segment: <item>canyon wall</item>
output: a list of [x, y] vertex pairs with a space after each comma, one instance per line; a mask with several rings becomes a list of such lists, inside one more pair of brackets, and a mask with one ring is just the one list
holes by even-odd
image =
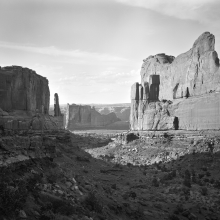
[[48, 80], [46, 78], [39, 75], [34, 71], [30, 69], [17, 66], [11, 66], [5, 67], [0, 69], [0, 106], [3, 111], [11, 112], [15, 110], [20, 110], [32, 112], [37, 112], [45, 114], [48, 114], [49, 108], [50, 93], [48, 84]]
[[196, 40], [192, 47], [188, 52], [181, 54], [175, 58], [164, 54], [158, 54], [154, 56], [150, 56], [144, 60], [141, 70], [141, 84], [135, 83], [131, 89], [131, 103], [130, 126], [132, 130], [157, 130], [180, 129], [194, 130], [211, 129], [220, 129], [219, 117], [220, 117], [219, 107], [220, 91], [220, 72], [218, 55], [214, 48], [215, 44], [215, 36], [206, 31]]
[[110, 113], [106, 115], [103, 115], [96, 111], [95, 108], [88, 105], [82, 106], [84, 105], [79, 105], [73, 104], [71, 105], [67, 104], [66, 116], [65, 123], [65, 129], [73, 130], [74, 129], [82, 129], [100, 127], [104, 127], [115, 122], [121, 120], [114, 114], [116, 113]]
[[56, 122], [53, 117], [49, 116], [49, 111], [50, 93], [47, 79], [39, 75], [34, 71], [30, 69], [17, 66], [11, 66], [7, 67], [0, 68], [0, 128], [10, 130], [27, 130], [31, 129], [35, 130], [52, 129], [58, 129], [61, 127]]

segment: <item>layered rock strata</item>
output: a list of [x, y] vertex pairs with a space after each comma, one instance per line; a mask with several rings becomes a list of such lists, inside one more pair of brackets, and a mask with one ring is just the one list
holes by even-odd
[[115, 113], [110, 113], [106, 115], [103, 115], [96, 111], [95, 108], [88, 105], [83, 106], [81, 105], [72, 104], [72, 105], [67, 104], [66, 116], [65, 123], [65, 129], [70, 129], [68, 130], [77, 129], [82, 129], [96, 127], [104, 127], [117, 121], [120, 121], [119, 117], [118, 119]]
[[219, 61], [217, 53], [214, 49], [215, 43], [215, 36], [206, 31], [196, 40], [192, 47], [188, 52], [181, 54], [175, 58], [164, 54], [158, 54], [154, 56], [150, 56], [144, 60], [141, 70], [141, 84], [135, 83], [131, 89], [131, 105], [130, 124], [132, 130], [156, 130], [179, 129], [195, 130], [208, 129], [220, 129], [220, 123], [218, 119], [220, 116], [219, 108], [220, 90], [220, 76]]
[[27, 131], [20, 132], [12, 131], [14, 132], [5, 131], [4, 133], [0, 132], [0, 166], [7, 166], [14, 163], [25, 161], [36, 158], [52, 158], [56, 157], [56, 147], [62, 144], [66, 145], [70, 143], [70, 136], [69, 132], [61, 131], [44, 131], [44, 133], [39, 132], [35, 131], [31, 131], [27, 132]]
[[11, 112], [15, 110], [27, 111], [48, 114], [49, 108], [50, 93], [48, 84], [48, 80], [46, 78], [39, 75], [33, 70], [27, 68], [23, 68], [19, 66], [11, 66], [7, 67], [0, 68], [0, 106], [3, 111]]
[[1, 128], [5, 129], [14, 130], [29, 130], [27, 129], [37, 130], [58, 129], [59, 125], [53, 119], [53, 117], [49, 116], [49, 109], [50, 93], [47, 79], [39, 75], [34, 71], [30, 69], [17, 66], [10, 66], [6, 67], [0, 68], [0, 124]]

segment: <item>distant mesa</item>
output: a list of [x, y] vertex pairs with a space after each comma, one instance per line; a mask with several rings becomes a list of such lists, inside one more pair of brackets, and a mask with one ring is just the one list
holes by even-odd
[[71, 130], [80, 129], [102, 128], [104, 128], [109, 125], [120, 120], [121, 119], [117, 118], [116, 114], [112, 112], [106, 115], [103, 115], [98, 112], [95, 108], [88, 105], [82, 105], [70, 104], [72, 105], [67, 104], [66, 114], [65, 121], [65, 129]]
[[190, 50], [185, 53], [181, 54], [175, 58], [164, 54], [158, 54], [154, 56], [150, 56], [143, 61], [141, 72], [141, 83], [134, 83], [131, 89], [131, 103], [130, 126], [132, 130], [157, 130], [180, 129], [192, 130], [213, 129], [220, 129], [220, 77], [219, 60], [218, 55], [214, 48], [215, 46], [215, 36], [206, 31], [197, 39]]
[[119, 119], [121, 119], [121, 121], [129, 121], [130, 113], [130, 105], [129, 107], [123, 106], [107, 106], [105, 107], [95, 107], [98, 112], [104, 115], [106, 115], [112, 112], [114, 112]]

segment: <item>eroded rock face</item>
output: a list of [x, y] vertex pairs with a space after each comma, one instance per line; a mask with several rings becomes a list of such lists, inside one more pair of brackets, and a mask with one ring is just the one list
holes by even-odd
[[217, 119], [220, 118], [219, 105], [220, 93], [220, 76], [219, 61], [217, 53], [214, 49], [215, 43], [215, 36], [206, 31], [196, 40], [192, 47], [188, 52], [181, 54], [175, 58], [164, 54], [159, 54], [151, 56], [144, 60], [141, 71], [141, 84], [135, 83], [131, 89], [131, 105], [130, 124], [132, 130], [156, 130], [179, 129], [195, 130], [208, 129], [220, 129], [220, 121]]
[[[48, 115], [49, 109], [50, 93], [47, 79], [39, 75], [34, 71], [30, 69], [17, 66], [12, 66], [8, 67], [0, 68], [0, 126], [8, 130], [51, 130], [49, 129], [56, 130], [62, 127], [60, 125], [60, 120], [54, 120], [55, 118]], [[59, 115], [59, 108], [58, 96], [57, 101], [58, 106], [56, 111]]]
[[48, 85], [48, 81], [46, 78], [39, 75], [34, 71], [30, 69], [17, 66], [12, 66], [8, 67], [0, 68], [0, 105], [1, 109], [7, 112], [10, 112], [14, 110], [18, 110], [34, 112], [38, 111], [39, 113], [48, 114], [49, 108], [50, 93]]
[[178, 98], [188, 97], [206, 94], [212, 91], [220, 91], [219, 82], [220, 84], [220, 78], [219, 61], [217, 53], [214, 49], [215, 41], [215, 36], [209, 33], [210, 32], [205, 32], [197, 39], [190, 50], [185, 53], [181, 54], [174, 59], [174, 57], [163, 54], [158, 54], [154, 56], [151, 56], [144, 60], [141, 71], [141, 84], [144, 85], [144, 83], [149, 81], [149, 77], [156, 74], [160, 76], [160, 85], [159, 100], [170, 100]]
[[32, 159], [37, 158], [46, 158], [44, 157], [54, 158], [56, 155], [56, 149], [57, 145], [64, 143], [66, 144], [70, 143], [70, 135], [68, 132], [60, 131], [47, 131], [43, 133], [39, 132], [29, 132], [25, 131], [24, 133], [20, 132], [11, 134], [6, 134], [2, 135], [0, 132], [0, 166], [7, 166], [11, 164]]
[[74, 104], [70, 105], [68, 103], [67, 107], [65, 124], [65, 128], [68, 129], [82, 128], [99, 127], [105, 127], [105, 126], [120, 120], [117, 117], [113, 112], [106, 115], [103, 115], [96, 111], [95, 108], [87, 105], [83, 106]]
[[54, 96], [54, 116], [57, 117], [62, 115], [60, 110], [59, 101], [59, 97], [57, 93], [55, 93]]

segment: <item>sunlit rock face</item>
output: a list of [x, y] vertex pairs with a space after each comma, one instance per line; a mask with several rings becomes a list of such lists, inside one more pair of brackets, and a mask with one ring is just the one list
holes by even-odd
[[220, 74], [218, 55], [214, 48], [215, 44], [215, 36], [206, 31], [196, 40], [192, 47], [188, 52], [181, 54], [175, 58], [164, 54], [158, 54], [154, 56], [150, 56], [144, 60], [141, 70], [141, 84], [136, 83], [132, 86], [131, 93], [131, 105], [130, 124], [132, 130], [156, 130], [179, 129], [197, 130], [204, 129], [220, 129], [220, 123], [217, 121], [220, 116], [219, 110]]
[[88, 105], [78, 105], [74, 104], [70, 105], [68, 104], [67, 106], [65, 124], [65, 128], [70, 130], [77, 129], [81, 129], [95, 127], [104, 127], [115, 122], [120, 120], [113, 112], [106, 115], [103, 115], [96, 111], [95, 108]]

